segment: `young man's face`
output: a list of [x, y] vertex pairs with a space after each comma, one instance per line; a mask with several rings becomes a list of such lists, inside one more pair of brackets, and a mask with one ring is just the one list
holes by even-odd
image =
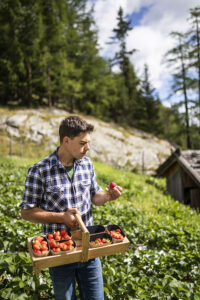
[[80, 159], [84, 157], [89, 149], [90, 149], [89, 143], [90, 141], [90, 134], [88, 133], [82, 133], [77, 136], [71, 139], [72, 138], [68, 138], [67, 147], [67, 149], [69, 153], [72, 157], [76, 159]]

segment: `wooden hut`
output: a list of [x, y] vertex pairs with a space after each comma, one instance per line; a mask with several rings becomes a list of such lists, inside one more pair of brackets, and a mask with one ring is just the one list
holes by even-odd
[[194, 208], [200, 208], [200, 150], [188, 150], [182, 151], [178, 149], [172, 153], [170, 157], [157, 169], [157, 176], [162, 177], [166, 177], [167, 185], [167, 190], [170, 195], [175, 199], [182, 203], [187, 204]]

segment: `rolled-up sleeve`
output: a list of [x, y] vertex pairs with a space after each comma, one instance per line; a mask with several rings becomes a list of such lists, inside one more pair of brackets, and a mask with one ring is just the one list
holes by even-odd
[[36, 207], [40, 207], [40, 203], [42, 199], [43, 195], [43, 185], [40, 173], [38, 168], [33, 166], [28, 171], [25, 183], [25, 190], [24, 194], [23, 199], [20, 205], [20, 208], [25, 209], [33, 208]]

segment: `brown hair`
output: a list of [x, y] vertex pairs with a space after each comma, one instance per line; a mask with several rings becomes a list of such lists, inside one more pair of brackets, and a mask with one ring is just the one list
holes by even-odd
[[91, 132], [94, 130], [94, 126], [93, 125], [88, 123], [84, 120], [82, 119], [78, 116], [72, 116], [65, 118], [61, 123], [59, 129], [60, 143], [62, 143], [64, 137], [67, 136], [71, 138], [73, 138], [77, 136], [81, 133], [86, 132], [90, 133]]

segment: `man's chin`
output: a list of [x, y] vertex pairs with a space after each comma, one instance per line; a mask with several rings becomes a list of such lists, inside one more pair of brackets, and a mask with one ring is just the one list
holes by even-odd
[[86, 157], [86, 153], [81, 153], [77, 159], [80, 159], [84, 157], [85, 155]]

